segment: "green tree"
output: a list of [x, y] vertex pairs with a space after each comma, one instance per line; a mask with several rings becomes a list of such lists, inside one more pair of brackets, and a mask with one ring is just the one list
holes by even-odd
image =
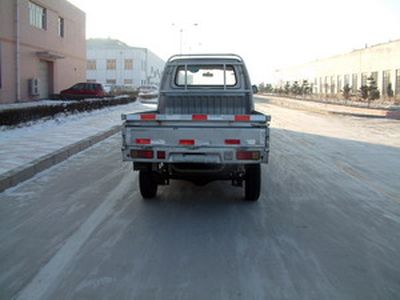
[[344, 98], [347, 100], [350, 98], [351, 86], [350, 88], [349, 84], [346, 83], [343, 88], [343, 89], [342, 93]]
[[311, 93], [311, 88], [307, 80], [303, 80], [302, 83], [302, 84], [299, 90], [299, 93], [303, 95], [307, 95]]
[[265, 92], [268, 93], [272, 93], [273, 92], [273, 88], [272, 84], [269, 84], [269, 83], [265, 85]]
[[297, 81], [295, 81], [291, 87], [290, 92], [292, 93], [290, 94], [297, 95], [301, 94], [301, 90], [299, 85]]
[[380, 98], [380, 93], [377, 86], [375, 79], [372, 76], [367, 79], [368, 81], [368, 100], [370, 101], [375, 100]]
[[365, 100], [368, 99], [368, 86], [366, 85], [362, 85], [360, 88], [360, 90], [361, 98]]
[[394, 94], [393, 88], [392, 87], [392, 83], [388, 83], [387, 90], [387, 95], [389, 98], [393, 98]]
[[291, 90], [291, 86], [289, 82], [286, 82], [285, 86], [284, 87], [284, 94], [289, 95], [289, 94]]
[[260, 92], [264, 92], [265, 88], [265, 86], [264, 82], [261, 82], [258, 87], [258, 88]]

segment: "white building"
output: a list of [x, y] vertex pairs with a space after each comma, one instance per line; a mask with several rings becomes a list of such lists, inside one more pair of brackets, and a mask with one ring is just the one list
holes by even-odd
[[149, 50], [145, 48], [132, 47], [118, 40], [110, 39], [89, 39], [87, 42], [87, 81], [101, 83], [104, 85], [112, 85], [133, 87], [136, 88], [145, 84], [154, 84], [158, 85], [160, 81], [162, 71], [164, 67], [164, 61]]
[[353, 94], [356, 94], [360, 87], [367, 84], [367, 78], [371, 77], [375, 80], [380, 91], [383, 97], [387, 96], [388, 85], [390, 84], [396, 98], [400, 99], [400, 40], [390, 42], [376, 45], [352, 51], [352, 52], [318, 60], [301, 65], [277, 70], [275, 74], [275, 85], [282, 88], [286, 82], [292, 83], [296, 81], [300, 83], [305, 79], [312, 87], [313, 93], [323, 95], [331, 95], [340, 94], [343, 88], [347, 84], [351, 89]]

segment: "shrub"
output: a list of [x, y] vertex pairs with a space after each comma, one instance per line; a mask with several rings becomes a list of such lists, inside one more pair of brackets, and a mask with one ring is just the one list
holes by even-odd
[[350, 84], [345, 84], [343, 88], [343, 89], [342, 93], [344, 98], [347, 100], [351, 97], [350, 96], [351, 89], [349, 85]]
[[9, 109], [0, 111], [0, 126], [11, 126], [47, 117], [53, 117], [60, 113], [72, 113], [90, 111], [100, 109], [109, 106], [113, 106], [127, 104], [136, 100], [136, 98], [121, 98], [117, 99], [100, 99], [85, 101], [77, 101], [66, 103], [62, 103], [54, 105], [46, 105], [13, 109]]

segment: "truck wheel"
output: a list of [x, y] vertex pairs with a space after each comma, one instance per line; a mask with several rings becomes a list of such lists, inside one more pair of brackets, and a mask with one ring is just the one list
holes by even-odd
[[140, 192], [143, 198], [147, 199], [156, 197], [157, 192], [157, 186], [158, 188], [157, 182], [156, 182], [152, 171], [148, 171], [142, 170], [139, 173], [139, 182]]
[[256, 165], [250, 165], [246, 166], [246, 170], [245, 189], [245, 200], [248, 201], [257, 201], [259, 197], [260, 193], [261, 185], [261, 169], [259, 164], [254, 164]]

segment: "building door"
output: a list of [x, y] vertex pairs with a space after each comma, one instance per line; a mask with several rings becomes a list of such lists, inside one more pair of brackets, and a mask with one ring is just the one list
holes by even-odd
[[40, 59], [39, 64], [39, 70], [38, 74], [39, 84], [39, 98], [43, 99], [44, 98], [48, 98], [49, 94], [49, 93], [50, 71], [50, 69], [49, 71], [50, 66], [49, 62]]

